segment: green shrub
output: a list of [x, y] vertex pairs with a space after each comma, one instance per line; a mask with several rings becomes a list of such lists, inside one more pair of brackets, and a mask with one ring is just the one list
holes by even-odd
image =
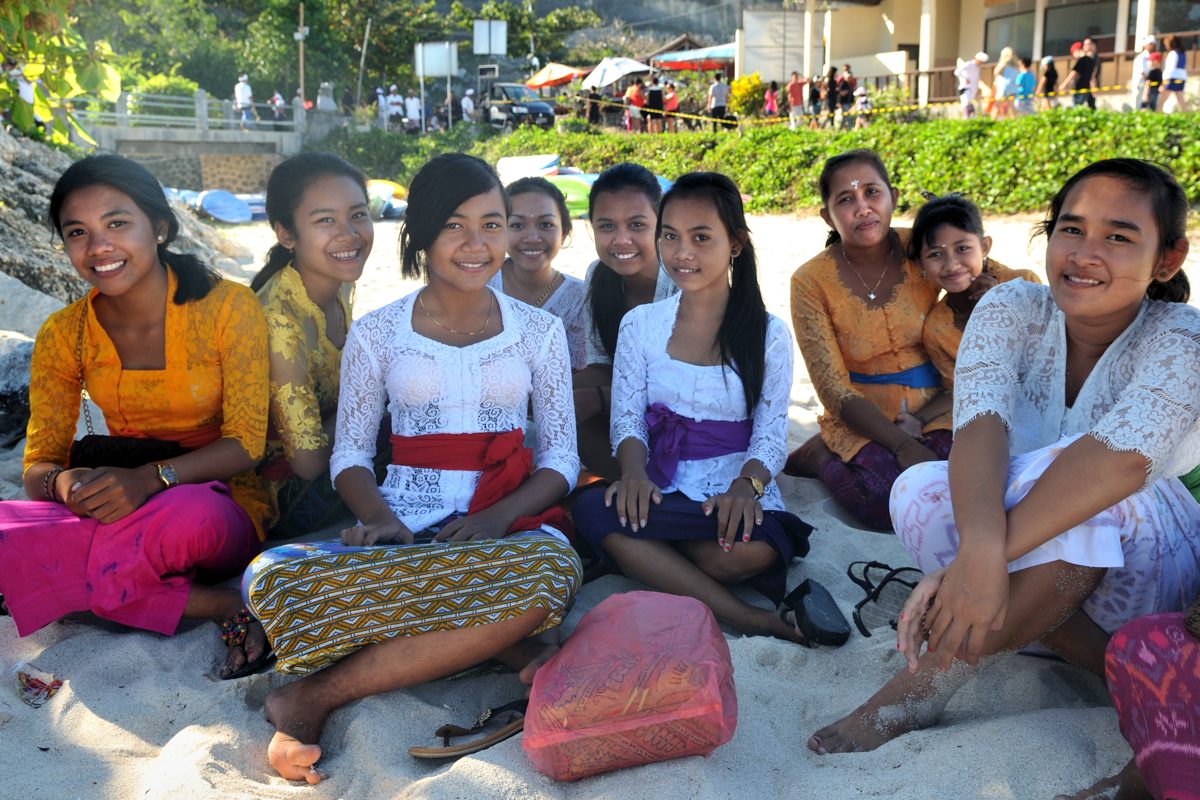
[[449, 134], [411, 138], [375, 130], [363, 134], [338, 132], [316, 147], [339, 152], [375, 178], [393, 178], [404, 184], [429, 157], [445, 151], [471, 152], [494, 164], [499, 157], [557, 152], [564, 163], [594, 173], [621, 161], [639, 161], [669, 179], [688, 171], [711, 170], [727, 173], [750, 198], [747, 209], [769, 214], [820, 207], [817, 180], [825, 158], [855, 147], [874, 148], [888, 165], [903, 211], [920, 204], [919, 190], [965, 192], [987, 213], [1011, 213], [1043, 209], [1065, 180], [1083, 166], [1098, 159], [1121, 156], [1151, 159], [1172, 168], [1192, 203], [1200, 202], [1200, 114], [1124, 114], [1063, 109], [1011, 120], [937, 120], [921, 123], [894, 123], [880, 120], [859, 131], [791, 131], [784, 125], [754, 127], [743, 134], [688, 133], [649, 136], [582, 132], [571, 133], [522, 128], [508, 136], [473, 135], [464, 125]]
[[755, 72], [749, 75], [742, 76], [733, 80], [730, 85], [729, 110], [740, 118], [745, 118], [758, 115], [762, 112], [765, 102], [765, 93], [768, 87], [761, 79], [759, 73]]
[[193, 106], [176, 108], [157, 105], [154, 100], [139, 101], [138, 94], [165, 95], [182, 98], [193, 99], [198, 88], [198, 83], [177, 74], [173, 70], [171, 74], [158, 74], [143, 78], [131, 92], [128, 108], [131, 114], [148, 114], [170, 116], [191, 116], [195, 113]]

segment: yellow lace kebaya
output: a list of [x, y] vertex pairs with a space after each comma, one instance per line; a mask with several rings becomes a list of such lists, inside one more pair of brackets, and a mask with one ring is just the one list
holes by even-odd
[[[76, 352], [82, 315], [84, 322], [82, 365], [89, 395], [102, 411], [110, 435], [173, 440], [192, 450], [222, 438], [236, 439], [255, 462], [263, 456], [268, 418], [267, 332], [260, 304], [248, 288], [222, 278], [204, 298], [179, 305], [173, 302], [178, 280], [168, 268], [165, 332], [166, 367], [162, 370], [123, 370], [116, 348], [95, 315], [92, 303], [99, 290], [51, 315], [38, 334], [31, 365], [30, 400], [31, 410], [23, 468], [43, 461], [66, 467], [80, 411], [81, 390]], [[232, 498], [247, 512], [261, 540], [268, 508], [266, 494], [258, 476], [252, 469], [229, 480]]]
[[[270, 501], [270, 522], [279, 520], [278, 494], [291, 475], [278, 460], [293, 458], [298, 451], [314, 451], [330, 445], [321, 421], [336, 412], [340, 382], [341, 350], [327, 337], [325, 314], [309, 297], [299, 274], [290, 264], [271, 277], [258, 293], [266, 320], [269, 342], [270, 382], [270, 426], [267, 437], [265, 465], [263, 475]], [[347, 329], [351, 321], [353, 284], [344, 284], [338, 296]]]

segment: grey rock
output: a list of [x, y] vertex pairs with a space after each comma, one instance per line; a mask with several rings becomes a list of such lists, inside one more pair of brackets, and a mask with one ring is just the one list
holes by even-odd
[[33, 342], [23, 342], [0, 358], [0, 447], [7, 447], [24, 436], [30, 413], [29, 397], [30, 365], [33, 348]]
[[0, 330], [13, 331], [31, 339], [35, 338], [41, 326], [52, 313], [64, 307], [64, 303], [60, 300], [31, 288], [20, 280], [0, 272]]
[[[34, 338], [19, 332], [0, 329], [0, 357], [14, 349], [23, 342], [31, 342]], [[0, 461], [4, 456], [0, 455]]]

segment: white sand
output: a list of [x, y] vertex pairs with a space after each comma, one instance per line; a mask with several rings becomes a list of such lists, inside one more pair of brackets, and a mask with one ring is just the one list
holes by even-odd
[[[844, 648], [811, 651], [777, 640], [730, 636], [741, 717], [734, 740], [710, 755], [630, 769], [569, 784], [557, 784], [534, 770], [516, 738], [456, 763], [420, 762], [406, 755], [410, 745], [437, 746], [432, 731], [448, 721], [466, 725], [482, 708], [520, 697], [523, 689], [512, 674], [419, 686], [353, 703], [331, 716], [322, 740], [328, 781], [313, 789], [272, 777], [264, 752], [273, 728], [261, 717], [262, 700], [272, 688], [292, 679], [271, 673], [224, 684], [214, 677], [224, 652], [213, 625], [185, 622], [173, 638], [127, 629], [80, 613], [19, 640], [10, 621], [0, 620], [0, 667], [9, 688], [0, 692], [0, 798], [343, 798], [731, 798], [753, 800], [772, 798], [1045, 798], [1082, 788], [1122, 767], [1130, 757], [1102, 682], [1067, 664], [1014, 656], [960, 690], [938, 727], [902, 737], [872, 753], [818, 757], [804, 747], [807, 736], [857, 707], [903, 665], [886, 630], [869, 639], [855, 633]], [[861, 592], [844, 575], [852, 560], [877, 559], [900, 567], [910, 561], [895, 537], [854, 529], [818, 482], [781, 477], [787, 507], [815, 526], [811, 555], [791, 567], [789, 586], [813, 576], [829, 587], [848, 617]], [[815, 218], [755, 217], [753, 223], [768, 308], [788, 322], [788, 278], [797, 266], [822, 248], [823, 224]], [[375, 252], [359, 289], [358, 314], [384, 305], [414, 287], [397, 279], [396, 224], [379, 224]], [[24, 660], [66, 681], [59, 694], [40, 710], [27, 707], [16, 698], [9, 669]], [[1041, 253], [1026, 250], [1030, 217], [991, 220], [997, 258], [1010, 266], [1037, 268]], [[793, 447], [814, 431], [819, 408], [797, 352], [791, 435]], [[610, 593], [638, 588], [633, 582], [610, 575], [584, 587], [565, 628]], [[559, 263], [564, 270], [580, 277], [594, 255], [583, 225]], [[256, 224], [229, 233], [261, 254], [269, 242], [265, 226]]]

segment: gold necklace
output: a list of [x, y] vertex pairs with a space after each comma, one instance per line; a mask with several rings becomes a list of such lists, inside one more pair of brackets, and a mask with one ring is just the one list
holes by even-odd
[[476, 336], [485, 332], [489, 326], [492, 313], [493, 298], [489, 295], [489, 309], [485, 324], [479, 331], [471, 332], [464, 332], [455, 330], [439, 322], [427, 309], [423, 301], [423, 290], [418, 296], [419, 303], [424, 313], [441, 328], [457, 335]]
[[873, 301], [876, 297], [876, 291], [879, 287], [883, 278], [888, 272], [894, 256], [894, 240], [890, 240], [892, 245], [888, 260], [874, 288], [868, 287], [865, 281], [849, 259], [844, 248], [844, 243], [840, 243], [840, 247], [843, 257], [847, 264], [856, 275], [868, 291], [868, 299]]
[[551, 280], [539, 298], [534, 305], [538, 308], [541, 308], [551, 294], [552, 290], [561, 274], [554, 268]]

